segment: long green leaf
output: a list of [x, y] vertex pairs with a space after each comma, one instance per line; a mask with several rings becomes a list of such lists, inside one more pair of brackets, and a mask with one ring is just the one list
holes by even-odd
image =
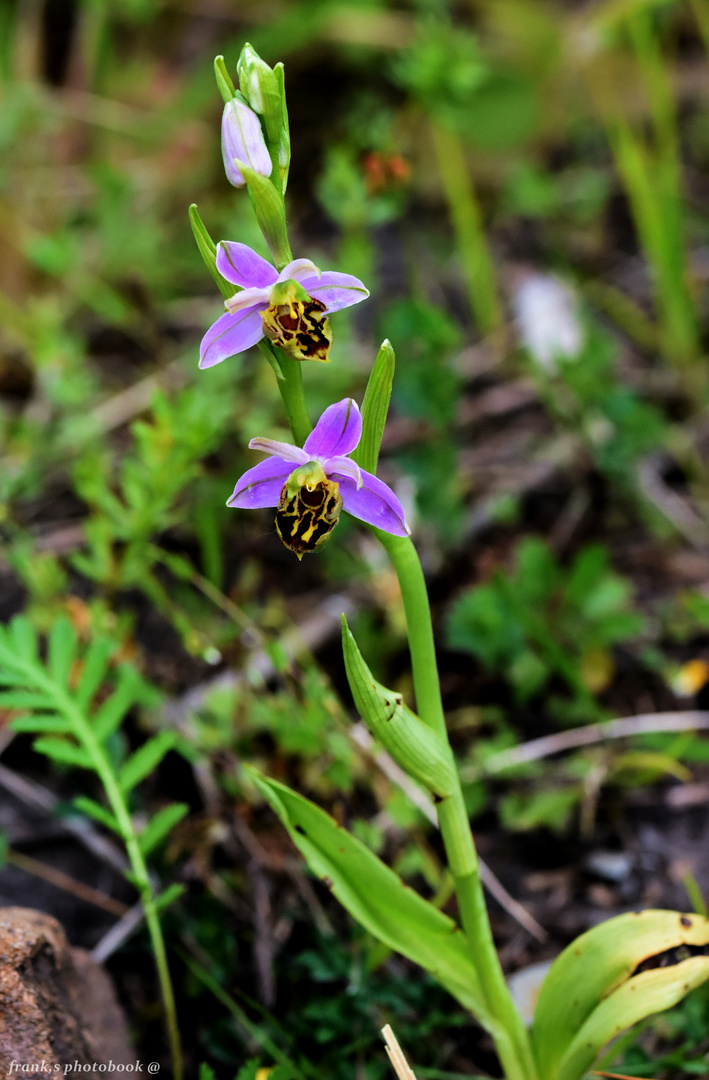
[[161, 731], [150, 739], [133, 754], [129, 757], [120, 770], [118, 776], [118, 780], [121, 791], [125, 793], [129, 792], [149, 774], [160, 762], [167, 753], [175, 745], [175, 734], [170, 731]]
[[179, 883], [173, 883], [161, 893], [155, 897], [155, 909], [158, 914], [168, 907], [186, 891], [186, 885]]
[[90, 756], [85, 750], [66, 740], [48, 737], [36, 739], [33, 744], [33, 749], [44, 754], [56, 762], [85, 769], [93, 769], [94, 765]]
[[558, 1080], [580, 1080], [591, 1066], [603, 1047], [624, 1030], [646, 1017], [673, 1007], [690, 991], [709, 979], [709, 956], [696, 956], [669, 967], [646, 971], [628, 980], [597, 1007], [572, 1041], [561, 1061], [557, 1075]]
[[52, 705], [52, 699], [41, 690], [30, 690], [18, 689], [4, 692], [0, 692], [0, 708], [13, 709], [27, 709], [38, 710], [50, 708]]
[[53, 679], [61, 685], [66, 686], [68, 682], [73, 662], [77, 653], [77, 641], [75, 629], [67, 617], [63, 617], [56, 620], [52, 626], [48, 641], [48, 667]]
[[496, 1031], [498, 1026], [485, 1005], [477, 973], [471, 958], [469, 944], [460, 928], [450, 919], [410, 888], [363, 844], [345, 831], [325, 812], [281, 783], [265, 777], [248, 765], [247, 772], [259, 790], [278, 815], [313, 872], [329, 886], [342, 905], [370, 932], [390, 948], [413, 960], [430, 973], [455, 997], [472, 1012], [488, 1031]]
[[56, 714], [36, 714], [32, 715], [21, 716], [12, 720], [10, 726], [12, 730], [18, 733], [55, 734], [70, 734], [73, 730], [73, 724], [64, 717]]
[[122, 834], [122, 830], [115, 816], [108, 810], [90, 798], [85, 796], [78, 796], [73, 800], [74, 804], [79, 810], [118, 834]]
[[138, 840], [141, 851], [145, 857], [154, 850], [168, 834], [171, 830], [189, 811], [189, 806], [184, 803], [176, 803], [165, 807], [156, 813], [139, 835]]
[[203, 260], [218, 287], [225, 298], [231, 297], [236, 290], [235, 286], [226, 281], [216, 269], [216, 248], [213, 241], [201, 219], [196, 204], [192, 204], [189, 209], [189, 218], [194, 237]]
[[120, 669], [114, 690], [95, 712], [92, 721], [95, 733], [99, 740], [103, 741], [110, 737], [119, 726], [128, 709], [134, 704], [139, 695], [141, 687], [141, 677], [135, 669], [127, 666]]
[[553, 964], [543, 984], [535, 1012], [532, 1030], [533, 1045], [541, 1077], [556, 1078], [560, 1063], [579, 1033], [601, 1003], [621, 987], [629, 982], [637, 986], [633, 973], [644, 961], [683, 945], [704, 945], [709, 943], [709, 919], [660, 909], [629, 913], [610, 919], [586, 932], [565, 949]]
[[29, 620], [22, 616], [16, 616], [9, 625], [8, 643], [10, 650], [14, 651], [24, 662], [38, 660], [38, 642], [37, 635]]
[[385, 339], [380, 348], [370, 375], [368, 381], [362, 405], [362, 435], [358, 446], [351, 456], [366, 471], [376, 473], [379, 454], [390, 402], [395, 366], [395, 352], [389, 341]]
[[106, 677], [108, 671], [109, 659], [115, 648], [114, 644], [107, 639], [101, 638], [96, 638], [91, 643], [83, 659], [83, 667], [76, 692], [76, 699], [78, 704], [83, 711], [87, 710], [94, 695]]

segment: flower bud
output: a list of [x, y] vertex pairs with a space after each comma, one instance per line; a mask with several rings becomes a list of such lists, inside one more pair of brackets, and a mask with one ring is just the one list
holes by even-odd
[[258, 116], [246, 105], [235, 98], [225, 104], [222, 120], [222, 155], [227, 178], [234, 187], [244, 187], [246, 180], [236, 163], [238, 161], [248, 166], [254, 172], [268, 178], [272, 171], [272, 162], [266, 145]]
[[242, 50], [237, 66], [240, 90], [250, 107], [263, 118], [269, 143], [278, 143], [282, 126], [283, 112], [280, 89], [274, 70], [258, 55], [248, 42]]
[[444, 740], [405, 705], [400, 695], [382, 686], [375, 681], [359, 650], [343, 616], [343, 651], [347, 677], [357, 709], [375, 737], [408, 775], [440, 798], [446, 798], [455, 791], [457, 782], [455, 765], [450, 748]]

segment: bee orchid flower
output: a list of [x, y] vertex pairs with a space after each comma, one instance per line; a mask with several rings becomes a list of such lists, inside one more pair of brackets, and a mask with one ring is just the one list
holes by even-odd
[[228, 313], [219, 318], [205, 334], [200, 347], [200, 368], [211, 367], [257, 343], [265, 336], [296, 360], [313, 359], [327, 361], [332, 336], [327, 315], [365, 299], [370, 294], [360, 280], [351, 275], [320, 270], [308, 259], [296, 259], [287, 264], [279, 273], [274, 266], [243, 243], [222, 241], [217, 246], [216, 266], [219, 273], [239, 290], [224, 302]]
[[242, 508], [276, 507], [276, 529], [284, 544], [300, 558], [307, 552], [314, 551], [326, 542], [338, 521], [342, 509], [363, 521], [394, 535], [407, 536], [409, 531], [401, 504], [392, 490], [375, 476], [360, 468], [349, 456], [356, 449], [362, 434], [362, 418], [354, 399], [345, 399], [327, 408], [302, 448], [267, 438], [253, 438], [248, 448], [263, 451], [269, 456], [241, 476], [227, 505]]

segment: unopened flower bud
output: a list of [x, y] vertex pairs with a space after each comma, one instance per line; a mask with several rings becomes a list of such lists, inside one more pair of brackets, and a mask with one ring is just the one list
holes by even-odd
[[263, 118], [269, 142], [278, 143], [283, 117], [280, 88], [275, 72], [256, 52], [248, 42], [242, 50], [237, 66], [240, 90], [250, 107]]
[[236, 163], [238, 161], [248, 166], [256, 173], [268, 178], [272, 171], [272, 162], [264, 138], [259, 118], [253, 110], [237, 99], [232, 99], [225, 104], [222, 120], [222, 155], [227, 178], [234, 187], [244, 187], [246, 180]]

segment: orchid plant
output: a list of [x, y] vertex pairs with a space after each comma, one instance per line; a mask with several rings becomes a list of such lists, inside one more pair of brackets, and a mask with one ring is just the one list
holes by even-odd
[[239, 88], [235, 88], [221, 56], [215, 62], [216, 79], [224, 100], [222, 147], [227, 178], [235, 187], [245, 187], [273, 258], [273, 266], [244, 244], [231, 241], [213, 242], [193, 205], [190, 215], [198, 247], [224, 298], [226, 311], [205, 334], [199, 366], [206, 369], [257, 343], [274, 370], [294, 444], [256, 436], [248, 446], [268, 455], [239, 478], [227, 505], [238, 509], [275, 508], [275, 528], [282, 541], [299, 559], [329, 542], [342, 511], [362, 521], [386, 548], [397, 574], [405, 608], [417, 711], [410, 710], [400, 695], [376, 683], [343, 618], [343, 654], [355, 704], [377, 740], [416, 783], [432, 795], [457, 901], [459, 922], [404, 885], [374, 853], [300, 793], [249, 768], [252, 781], [279, 816], [313, 872], [326, 882], [343, 906], [372, 934], [434, 975], [492, 1036], [507, 1080], [581, 1080], [608, 1041], [638, 1020], [676, 1004], [687, 992], [709, 978], [709, 918], [659, 910], [625, 913], [587, 931], [558, 956], [542, 985], [531, 1028], [526, 1027], [511, 998], [494, 943], [482, 888], [478, 859], [445, 722], [426, 584], [399, 498], [375, 474], [394, 373], [394, 351], [385, 341], [372, 368], [361, 411], [351, 397], [331, 405], [311, 426], [302, 374], [307, 360], [327, 361], [333, 338], [329, 315], [367, 298], [367, 288], [352, 275], [319, 270], [308, 258], [293, 259], [287, 234], [284, 199], [290, 161], [290, 142], [282, 63], [271, 69], [247, 44], [237, 64]]

